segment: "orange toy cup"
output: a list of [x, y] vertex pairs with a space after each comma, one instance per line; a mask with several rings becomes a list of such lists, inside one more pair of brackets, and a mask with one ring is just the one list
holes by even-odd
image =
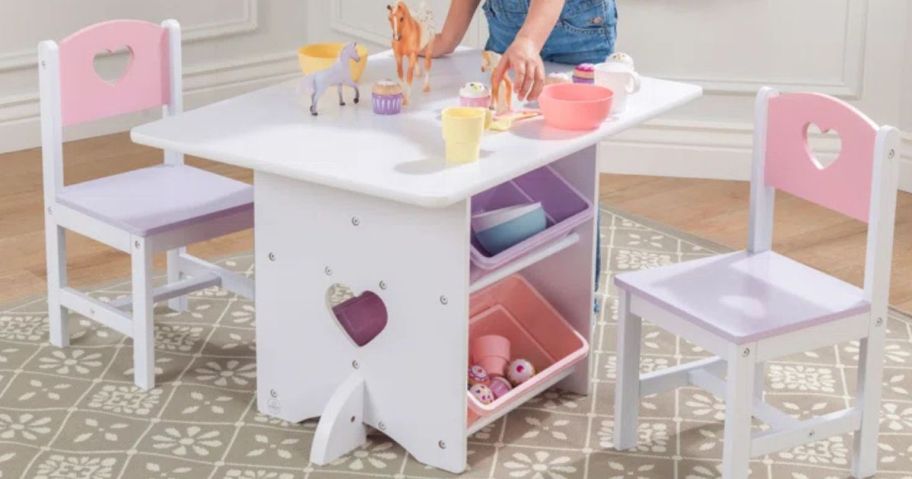
[[610, 114], [613, 97], [613, 92], [609, 89], [598, 85], [568, 83], [570, 84], [553, 84], [545, 86], [538, 99], [539, 104], [546, 124], [556, 128], [568, 130], [588, 130], [597, 128]]
[[472, 358], [490, 375], [496, 375], [503, 376], [510, 360], [511, 346], [509, 339], [499, 335], [486, 335], [474, 339], [470, 346]]

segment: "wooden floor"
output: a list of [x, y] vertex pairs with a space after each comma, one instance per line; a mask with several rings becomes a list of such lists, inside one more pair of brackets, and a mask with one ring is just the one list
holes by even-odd
[[[624, 211], [636, 214], [733, 248], [743, 248], [746, 244], [748, 216], [748, 185], [742, 182], [611, 175], [601, 177], [602, 201]], [[44, 293], [45, 264], [44, 259], [40, 150], [33, 150], [0, 155], [0, 258], [0, 304]], [[805, 263], [856, 284], [862, 284], [866, 225], [781, 193], [777, 198], [775, 249]], [[68, 143], [65, 148], [67, 184], [161, 162], [160, 152], [133, 144], [125, 133]], [[129, 259], [126, 255], [69, 232], [68, 239], [70, 282], [77, 287], [96, 284], [129, 276]], [[899, 197], [891, 304], [912, 312], [912, 195], [903, 193]], [[204, 257], [217, 257], [252, 249], [252, 232], [243, 232], [191, 247], [191, 252]], [[253, 178], [250, 171], [190, 158], [188, 163], [248, 182]], [[163, 268], [163, 257], [158, 257], [156, 263]]]

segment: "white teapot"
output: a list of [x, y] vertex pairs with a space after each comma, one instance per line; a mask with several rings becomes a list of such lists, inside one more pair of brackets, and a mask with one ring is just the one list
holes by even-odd
[[611, 114], [617, 114], [621, 113], [626, 109], [627, 97], [639, 91], [641, 82], [640, 76], [636, 73], [632, 57], [626, 53], [616, 52], [606, 58], [606, 61], [595, 66], [595, 84], [611, 89], [614, 93]]

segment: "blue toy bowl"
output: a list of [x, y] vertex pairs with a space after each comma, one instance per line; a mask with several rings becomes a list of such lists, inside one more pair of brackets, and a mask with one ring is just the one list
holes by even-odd
[[476, 241], [491, 255], [495, 255], [544, 230], [547, 226], [547, 219], [543, 208], [539, 207], [531, 210], [520, 216], [487, 229], [475, 232]]

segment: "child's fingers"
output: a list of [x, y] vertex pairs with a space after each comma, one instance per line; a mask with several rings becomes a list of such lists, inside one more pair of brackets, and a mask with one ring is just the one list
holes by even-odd
[[528, 74], [525, 63], [517, 63], [516, 65], [512, 65], [512, 69], [515, 73], [514, 78], [514, 84], [520, 87], [515, 91], [519, 99], [522, 100], [527, 92], [524, 88]]
[[531, 91], [528, 97], [529, 100], [536, 100], [541, 93], [543, 89], [544, 85], [544, 73], [543, 69], [541, 65], [536, 65], [534, 77], [534, 83]]
[[527, 69], [523, 79], [520, 96], [520, 100], [526, 101], [531, 93], [535, 82], [536, 76], [536, 68], [533, 62], [529, 62], [526, 66]]

